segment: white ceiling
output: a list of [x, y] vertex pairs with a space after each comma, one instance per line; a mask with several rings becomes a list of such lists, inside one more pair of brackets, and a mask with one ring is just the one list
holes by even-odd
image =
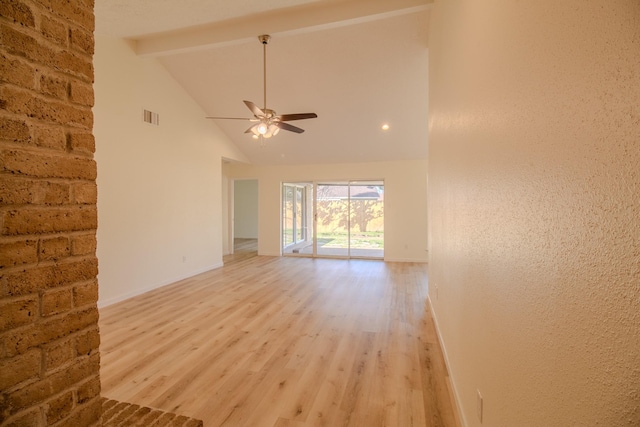
[[[290, 123], [306, 130], [302, 135], [283, 131], [262, 145], [244, 132], [252, 123], [235, 120], [216, 120], [217, 124], [254, 164], [309, 164], [399, 160], [427, 158], [428, 63], [427, 38], [430, 0], [226, 0], [96, 0], [96, 33], [136, 40], [138, 55], [157, 57], [209, 116], [252, 117], [242, 101], [247, 99], [263, 107], [263, 89], [262, 46], [256, 36], [269, 33], [272, 37], [267, 49], [267, 106], [279, 113], [316, 112], [319, 118]], [[390, 125], [388, 132], [381, 129], [383, 122]]]

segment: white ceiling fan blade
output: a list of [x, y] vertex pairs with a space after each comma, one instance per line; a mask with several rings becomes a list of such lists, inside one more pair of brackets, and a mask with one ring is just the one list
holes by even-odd
[[274, 123], [278, 128], [289, 131], [297, 133], [302, 133], [305, 131], [304, 130], [298, 127], [282, 122], [278, 122]]
[[259, 118], [264, 117], [265, 117], [265, 113], [253, 103], [250, 101], [244, 100], [245, 105], [251, 110], [254, 115], [255, 116]]
[[277, 117], [282, 121], [286, 121], [301, 120], [306, 119], [317, 118], [317, 114], [315, 113], [297, 113], [293, 114], [283, 114]]
[[210, 116], [208, 117], [204, 117], [207, 119], [215, 119], [234, 120], [243, 120], [254, 121], [258, 119], [250, 118], [245, 118], [227, 117], [216, 117]]

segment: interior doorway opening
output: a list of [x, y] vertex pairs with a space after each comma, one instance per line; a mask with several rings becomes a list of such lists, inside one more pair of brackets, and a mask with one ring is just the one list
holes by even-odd
[[233, 204], [232, 219], [233, 253], [257, 250], [258, 234], [258, 203], [259, 185], [258, 180], [255, 179], [233, 180]]

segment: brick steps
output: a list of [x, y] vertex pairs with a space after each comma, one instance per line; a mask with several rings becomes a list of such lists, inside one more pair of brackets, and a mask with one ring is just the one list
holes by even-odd
[[203, 421], [183, 416], [133, 404], [118, 401], [105, 398], [101, 398], [102, 404], [102, 427], [130, 427], [134, 426], [155, 427], [203, 427]]

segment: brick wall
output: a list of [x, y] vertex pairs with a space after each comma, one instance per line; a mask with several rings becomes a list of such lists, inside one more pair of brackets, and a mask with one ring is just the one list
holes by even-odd
[[98, 298], [96, 244], [97, 210], [96, 167], [93, 157], [95, 143], [92, 133], [94, 21], [93, 0], [0, 0], [0, 425], [38, 426], [51, 425], [89, 426], [98, 424], [101, 412], [99, 370]]

